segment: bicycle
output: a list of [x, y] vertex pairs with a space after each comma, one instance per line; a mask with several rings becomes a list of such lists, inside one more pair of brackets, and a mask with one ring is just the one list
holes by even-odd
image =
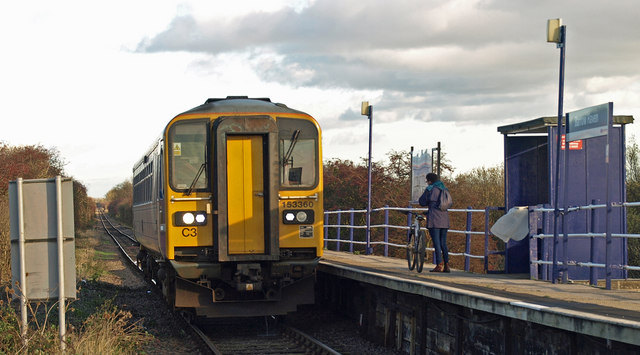
[[420, 222], [426, 219], [423, 215], [416, 213], [409, 232], [406, 250], [406, 254], [409, 270], [412, 270], [417, 267], [417, 272], [420, 273], [422, 272], [426, 254], [426, 233], [420, 228]]

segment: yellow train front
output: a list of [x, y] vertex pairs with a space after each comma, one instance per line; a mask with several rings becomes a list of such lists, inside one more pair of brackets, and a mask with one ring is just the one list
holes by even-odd
[[250, 99], [246, 97], [228, 97], [224, 99], [209, 99], [204, 104], [176, 116], [168, 124], [160, 137], [134, 167], [133, 181], [134, 187], [133, 218], [135, 236], [141, 244], [138, 260], [146, 275], [160, 283], [166, 299], [173, 307], [193, 309], [198, 317], [234, 317], [285, 314], [295, 310], [297, 305], [313, 303], [315, 270], [323, 248], [323, 211], [321, 133], [317, 122], [310, 115], [264, 99]]

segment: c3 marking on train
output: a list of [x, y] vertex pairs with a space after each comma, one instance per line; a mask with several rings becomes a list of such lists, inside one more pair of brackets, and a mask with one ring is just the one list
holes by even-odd
[[195, 228], [183, 228], [182, 231], [182, 235], [185, 237], [197, 237], [197, 229]]

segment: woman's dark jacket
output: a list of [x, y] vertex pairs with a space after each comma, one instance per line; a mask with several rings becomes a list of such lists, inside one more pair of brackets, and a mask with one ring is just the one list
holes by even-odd
[[438, 181], [433, 184], [428, 186], [427, 187], [422, 195], [419, 199], [419, 205], [428, 207], [427, 216], [427, 228], [450, 228], [449, 219], [448, 211], [442, 211], [437, 208], [439, 198], [441, 190], [445, 188], [441, 181]]

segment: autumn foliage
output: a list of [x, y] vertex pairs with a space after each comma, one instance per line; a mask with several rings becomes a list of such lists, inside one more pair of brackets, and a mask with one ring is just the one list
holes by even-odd
[[132, 213], [133, 189], [132, 183], [129, 179], [117, 185], [107, 192], [105, 199], [105, 203], [109, 215], [117, 219], [123, 223], [131, 226], [133, 219]]
[[[502, 206], [504, 202], [504, 183], [502, 166], [487, 168], [483, 167], [452, 177], [453, 171], [452, 165], [443, 153], [442, 158], [442, 180], [451, 192], [454, 199], [453, 209], [465, 209], [469, 207], [483, 210], [488, 206]], [[362, 210], [367, 208], [367, 162], [363, 159], [359, 164], [349, 160], [334, 159], [324, 163], [324, 186], [325, 210], [330, 211], [355, 209]], [[395, 207], [409, 207], [410, 197], [410, 153], [401, 151], [391, 151], [384, 162], [374, 162], [372, 166], [372, 210], [386, 206]], [[465, 235], [449, 232], [448, 238], [449, 252], [456, 253], [465, 252]], [[450, 212], [451, 230], [466, 230], [467, 212]], [[472, 236], [471, 241], [471, 255], [484, 255], [484, 236]], [[399, 244], [406, 243], [407, 230], [389, 229], [389, 242]], [[407, 225], [407, 214], [390, 210], [388, 216], [390, 225]], [[484, 213], [472, 213], [472, 231], [484, 231]], [[384, 241], [384, 228], [372, 228], [371, 241]], [[384, 212], [372, 212], [371, 225], [384, 224]], [[366, 224], [366, 214], [357, 212], [354, 216], [354, 225], [362, 226]], [[354, 229], [353, 234], [356, 241], [366, 241], [365, 229]], [[482, 273], [484, 266], [481, 260], [471, 261], [471, 270]], [[391, 247], [388, 255], [405, 258], [404, 249]], [[464, 257], [451, 258], [453, 268], [464, 268]], [[501, 269], [501, 259], [490, 259], [490, 270]], [[350, 239], [350, 229], [341, 228], [340, 240]], [[490, 251], [503, 248], [499, 241], [491, 240]], [[327, 238], [335, 239], [337, 235], [337, 228], [329, 228]], [[343, 213], [340, 224], [349, 224], [350, 213]], [[492, 212], [489, 217], [492, 224], [503, 212]], [[382, 254], [384, 246], [378, 245], [374, 247], [374, 254]], [[364, 245], [356, 245], [352, 248], [357, 252], [365, 252]], [[328, 224], [337, 224], [337, 215], [332, 215]], [[341, 243], [340, 250], [349, 250], [349, 244]], [[336, 242], [330, 242], [328, 248], [335, 250]], [[432, 246], [429, 239], [428, 246]]]
[[[64, 162], [55, 148], [48, 149], [39, 145], [31, 146], [10, 146], [0, 141], [0, 284], [9, 280], [11, 276], [10, 263], [11, 258], [10, 251], [9, 199], [8, 192], [9, 182], [18, 178], [31, 179], [52, 178], [59, 175], [64, 177]], [[88, 228], [91, 224], [94, 208], [93, 202], [87, 195], [86, 187], [78, 181], [73, 181], [74, 197], [74, 217], [76, 230]]]

